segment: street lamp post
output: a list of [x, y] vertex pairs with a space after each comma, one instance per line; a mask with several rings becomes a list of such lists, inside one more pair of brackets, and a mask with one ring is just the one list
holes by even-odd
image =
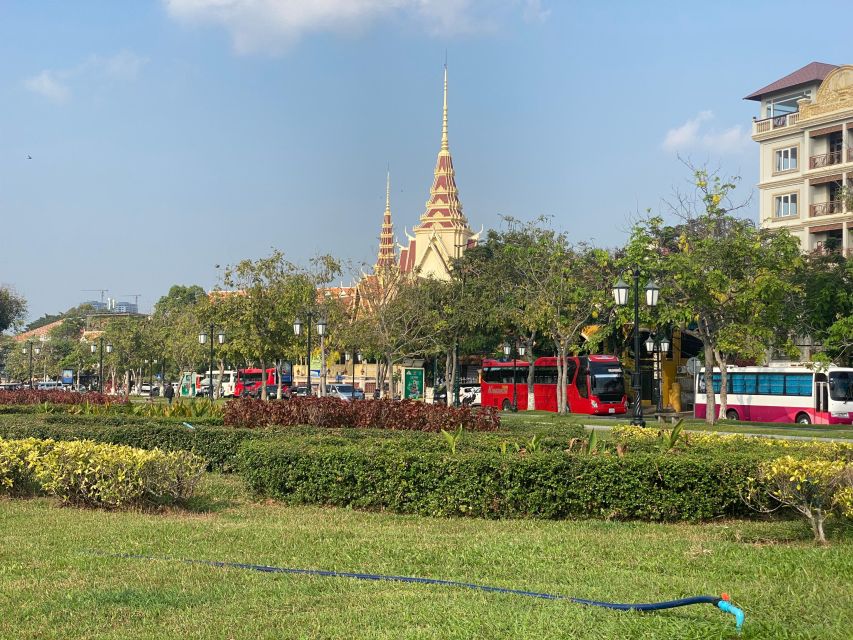
[[40, 347], [33, 347], [33, 342], [28, 340], [25, 347], [22, 348], [22, 354], [25, 355], [29, 354], [29, 386], [32, 390], [33, 386], [32, 380], [33, 376], [33, 356], [34, 350], [37, 356], [40, 352]]
[[[99, 352], [99, 393], [103, 393], [103, 368], [104, 346], [104, 337], [99, 337], [99, 348], [94, 344], [90, 345], [90, 351], [93, 355], [97, 352]], [[112, 353], [113, 347], [109, 342], [106, 346], [106, 353]]]
[[[513, 357], [512, 363], [513, 377], [513, 393], [512, 412], [518, 412], [517, 382], [517, 357], [523, 357], [526, 351], [525, 347], [518, 344], [511, 344], [509, 341], [503, 344], [503, 351], [506, 357]], [[515, 352], [513, 355], [513, 347], [515, 347]]]
[[653, 354], [655, 366], [656, 386], [656, 392], [657, 398], [656, 403], [657, 413], [663, 412], [662, 383], [662, 359], [664, 354], [668, 353], [670, 342], [668, 338], [664, 335], [659, 339], [654, 335], [649, 335], [645, 343], [646, 349], [649, 353]]
[[[632, 425], [645, 426], [645, 422], [643, 418], [642, 399], [642, 376], [640, 364], [639, 297], [639, 285], [640, 271], [638, 267], [633, 267], [631, 270], [634, 283], [634, 350], [635, 370], [632, 376], [632, 387], [635, 393], [633, 410]], [[622, 306], [627, 305], [629, 288], [620, 275], [619, 279], [613, 289], [613, 294], [617, 305]], [[653, 307], [657, 305], [659, 294], [659, 287], [650, 279], [645, 288], [647, 306]]]
[[[316, 328], [318, 335], [322, 338], [326, 332], [327, 324], [325, 319], [310, 311], [304, 312], [308, 320], [306, 328], [307, 340], [307, 373], [306, 396], [312, 396], [311, 375], [311, 324], [316, 321]], [[295, 336], [301, 335], [303, 324], [298, 316], [294, 321], [293, 326]]]
[[360, 352], [354, 352], [351, 357], [350, 352], [346, 352], [345, 355], [347, 361], [352, 361], [352, 375], [351, 400], [355, 400], [355, 366], [357, 361], [361, 359], [361, 355]]
[[[210, 366], [209, 371], [209, 397], [212, 402], [214, 399], [214, 376], [213, 372], [214, 362], [214, 334], [215, 326], [212, 322], [209, 326], [209, 334], [201, 333], [198, 335], [199, 343], [203, 345], [208, 342], [210, 346], [209, 355], [209, 362]], [[216, 340], [221, 346], [225, 341], [225, 334], [221, 329], [216, 335]]]

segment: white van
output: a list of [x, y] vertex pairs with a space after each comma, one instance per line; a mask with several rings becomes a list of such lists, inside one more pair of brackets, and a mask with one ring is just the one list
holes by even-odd
[[36, 389], [48, 391], [49, 390], [63, 390], [64, 388], [63, 383], [59, 381], [45, 381], [37, 383]]

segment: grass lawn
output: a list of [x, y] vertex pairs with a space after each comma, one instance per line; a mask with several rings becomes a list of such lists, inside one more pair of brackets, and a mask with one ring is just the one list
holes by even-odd
[[834, 542], [824, 549], [811, 544], [809, 528], [801, 521], [661, 525], [596, 521], [498, 521], [418, 518], [337, 509], [299, 508], [252, 501], [236, 476], [207, 475], [191, 512], [144, 513], [65, 509], [51, 499], [0, 500], [0, 638], [30, 639], [55, 638], [216, 638], [394, 638], [735, 638], [733, 618], [707, 604], [655, 614], [615, 612], [565, 603], [435, 586], [260, 573], [157, 560], [134, 560], [96, 556], [93, 552], [140, 554], [431, 577], [617, 601], [649, 601], [728, 591], [748, 613], [742, 638], [849, 638], [853, 622], [850, 590], [853, 579], [853, 532], [835, 527], [829, 533]]
[[[764, 423], [733, 421], [723, 421], [709, 427], [704, 420], [686, 419], [684, 423], [686, 430], [709, 431], [732, 433], [751, 433], [770, 436], [777, 435], [787, 435], [811, 437], [821, 437], [853, 439], [853, 427], [845, 425], [813, 425], [807, 426], [783, 423]], [[562, 422], [569, 422], [596, 425], [611, 426], [627, 424], [630, 420], [630, 416], [625, 416], [619, 419], [593, 417], [583, 414], [570, 414], [566, 416], [560, 416], [550, 412], [539, 411], [525, 412], [514, 413], [501, 413], [502, 424], [509, 429], [534, 429], [546, 426], [557, 426]], [[658, 424], [654, 419], [647, 416], [647, 426], [658, 429]], [[668, 424], [663, 426], [669, 428]]]

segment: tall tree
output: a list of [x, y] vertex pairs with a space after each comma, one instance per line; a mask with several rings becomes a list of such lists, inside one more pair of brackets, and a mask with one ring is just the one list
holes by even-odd
[[25, 299], [14, 291], [11, 287], [5, 286], [0, 286], [0, 334], [10, 328], [17, 328], [22, 324], [26, 315], [27, 308], [27, 304]]
[[719, 416], [725, 419], [727, 406], [727, 366], [735, 357], [761, 359], [772, 344], [790, 350], [791, 342], [778, 343], [779, 330], [790, 320], [786, 310], [801, 292], [794, 278], [802, 263], [797, 241], [787, 233], [758, 229], [753, 222], [732, 215], [745, 204], [733, 204], [730, 197], [738, 179], [723, 180], [718, 174], [691, 167], [695, 192], [689, 195], [678, 194], [671, 208], [678, 224], [668, 226], [660, 216], [652, 216], [635, 224], [622, 260], [623, 266], [636, 265], [658, 279], [660, 289], [659, 322], [672, 324], [696, 336], [703, 343], [708, 404], [706, 420], [713, 424], [716, 414], [716, 396], [713, 383], [713, 367], [721, 370]]

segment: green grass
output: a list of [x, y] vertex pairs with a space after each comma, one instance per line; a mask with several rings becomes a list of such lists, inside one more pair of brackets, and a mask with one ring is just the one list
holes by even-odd
[[[726, 420], [709, 427], [705, 421], [691, 418], [684, 421], [685, 428], [689, 430], [734, 433], [751, 433], [770, 436], [777, 435], [788, 435], [810, 437], [821, 437], [853, 439], [853, 427], [842, 425], [815, 425], [805, 426], [797, 424], [732, 421]], [[531, 411], [533, 412], [505, 413], [501, 415], [502, 423], [508, 429], [519, 429], [542, 428], [548, 426], [557, 426], [562, 423], [570, 422], [591, 425], [613, 426], [627, 424], [630, 420], [630, 416], [625, 416], [619, 419], [593, 417], [583, 414], [570, 414], [566, 416], [560, 416], [553, 413], [541, 411]], [[655, 428], [659, 426], [654, 418], [646, 416], [647, 426]], [[661, 424], [660, 427], [668, 427], [668, 424]]]
[[734, 521], [700, 525], [671, 525], [593, 521], [494, 521], [405, 517], [336, 509], [285, 507], [275, 503], [256, 503], [245, 495], [238, 477], [208, 475], [191, 512], [144, 513], [85, 510], [61, 507], [52, 499], [0, 500], [0, 637], [21, 639], [66, 638], [149, 639], [372, 638], [388, 639], [503, 638], [735, 638], [733, 619], [707, 604], [655, 614], [616, 612], [564, 603], [435, 586], [257, 573], [159, 560], [133, 560], [99, 556], [94, 553], [126, 553], [432, 577], [618, 601], [646, 601], [729, 591], [748, 614], [742, 638], [848, 638], [853, 622], [849, 588], [853, 569], [853, 532], [836, 528], [829, 533], [835, 542], [824, 549], [811, 544], [809, 528], [801, 521], [764, 522]]

